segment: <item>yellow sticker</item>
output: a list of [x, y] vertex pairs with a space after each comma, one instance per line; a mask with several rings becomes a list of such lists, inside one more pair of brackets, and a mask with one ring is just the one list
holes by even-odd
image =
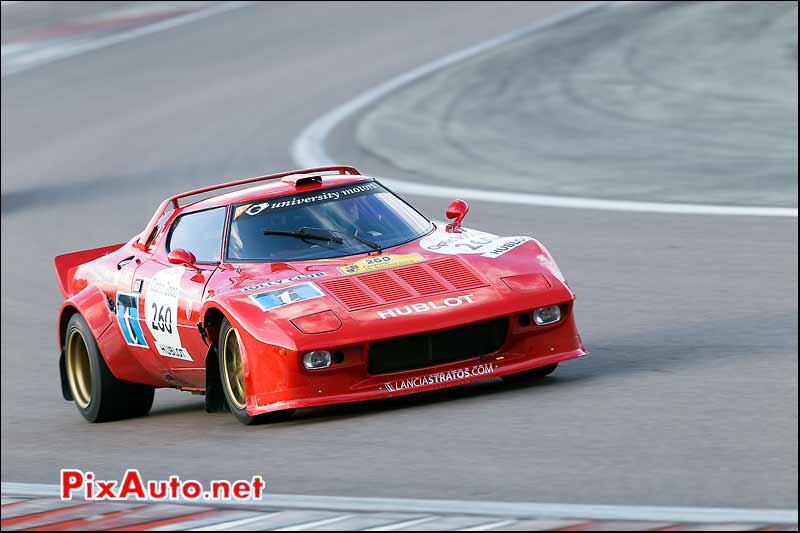
[[344, 275], [353, 275], [406, 265], [422, 262], [424, 259], [419, 253], [412, 253], [410, 254], [391, 254], [374, 257], [368, 257], [347, 265], [338, 268], [339, 272]]

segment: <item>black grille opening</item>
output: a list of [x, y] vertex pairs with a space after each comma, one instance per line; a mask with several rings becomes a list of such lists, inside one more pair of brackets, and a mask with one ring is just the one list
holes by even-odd
[[368, 358], [368, 373], [378, 374], [417, 369], [490, 354], [500, 349], [505, 342], [508, 329], [508, 317], [494, 319], [440, 331], [407, 336], [377, 341], [370, 343]]

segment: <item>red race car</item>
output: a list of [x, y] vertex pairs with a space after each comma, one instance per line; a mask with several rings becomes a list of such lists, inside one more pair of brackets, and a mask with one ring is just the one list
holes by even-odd
[[[560, 361], [586, 355], [573, 318], [574, 296], [545, 246], [527, 236], [502, 237], [460, 227], [468, 205], [457, 199], [446, 209], [450, 224], [431, 222], [375, 179], [362, 175], [353, 167], [335, 166], [292, 171], [194, 190], [165, 199], [142, 232], [125, 243], [56, 256], [55, 269], [65, 300], [59, 315], [60, 371], [63, 397], [75, 402], [81, 414], [92, 423], [143, 415], [152, 407], [154, 388], [169, 387], [205, 394], [207, 411], [230, 410], [243, 423], [285, 419], [295, 408], [403, 395], [497, 377], [513, 381], [536, 379], [551, 373]], [[180, 205], [180, 199], [259, 181], [264, 183]]]

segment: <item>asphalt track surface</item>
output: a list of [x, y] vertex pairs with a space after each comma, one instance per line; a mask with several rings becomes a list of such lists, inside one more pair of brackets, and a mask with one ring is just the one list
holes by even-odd
[[[174, 474], [201, 480], [246, 478], [261, 472], [273, 493], [584, 503], [797, 508], [797, 219], [624, 213], [472, 203], [468, 224], [497, 234], [531, 234], [548, 245], [576, 291], [578, 324], [591, 356], [566, 364], [540, 385], [513, 388], [497, 380], [404, 398], [306, 410], [287, 423], [248, 429], [227, 414], [204, 414], [201, 398], [162, 390], [149, 417], [111, 424], [89, 425], [59, 395], [54, 317], [61, 300], [50, 262], [55, 254], [124, 240], [140, 230], [163, 195], [188, 188], [293, 167], [288, 146], [307, 123], [367, 88], [422, 63], [570, 7], [565, 4], [516, 4], [504, 6], [471, 3], [390, 5], [258, 4], [3, 78], [2, 93], [2, 481], [56, 483], [59, 468], [83, 468], [109, 480], [134, 466], [150, 479]], [[368, 173], [403, 178], [409, 175], [364, 152], [355, 142], [356, 118], [336, 129], [327, 150]], [[441, 218], [446, 200], [410, 197], [428, 216]], [[24, 4], [3, 8], [3, 31], [16, 10], [38, 9]], [[28, 15], [47, 26], [53, 13], [44, 9]]]

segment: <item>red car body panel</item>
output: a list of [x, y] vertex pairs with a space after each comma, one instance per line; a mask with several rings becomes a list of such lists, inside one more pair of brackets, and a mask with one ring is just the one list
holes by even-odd
[[[237, 331], [241, 343], [248, 414], [401, 395], [502, 376], [586, 355], [572, 312], [575, 297], [545, 246], [530, 238], [486, 238], [489, 246], [499, 247], [487, 254], [455, 252], [453, 245], [469, 250], [470, 229], [461, 234], [448, 231], [443, 223], [436, 223], [432, 232], [419, 239], [375, 253], [327, 259], [272, 263], [226, 262], [180, 266], [168, 262], [165, 238], [173, 221], [184, 213], [237, 203], [368, 180], [350, 167], [334, 167], [341, 175], [323, 177], [322, 183], [305, 184], [292, 175], [321, 173], [320, 168], [273, 175], [281, 180], [179, 206], [178, 199], [213, 187], [166, 199], [143, 232], [126, 243], [58, 256], [54, 263], [65, 300], [60, 315], [60, 343], [70, 313], [77, 312], [86, 318], [111, 372], [121, 380], [202, 392], [206, 387], [206, 359], [215, 337], [213, 317], [225, 316]], [[370, 350], [380, 342], [412, 336], [446, 332], [426, 337], [429, 342], [447, 342], [452, 329], [475, 325], [498, 330], [498, 346], [489, 353], [409, 370], [370, 372]], [[181, 352], [166, 357], [153, 348], [158, 342], [145, 318], [150, 300], [150, 284], [155, 276], [171, 276], [178, 290], [174, 307]], [[264, 311], [250, 295], [310, 283], [321, 295]], [[317, 371], [304, 368], [301, 355], [313, 350], [341, 351], [342, 361]], [[539, 326], [527, 319], [534, 309], [559, 304], [562, 318], [552, 325]], [[365, 266], [364, 260], [372, 262], [362, 274], [347, 272]], [[238, 183], [262, 181], [269, 177], [258, 177]], [[175, 210], [164, 216], [170, 204]]]

